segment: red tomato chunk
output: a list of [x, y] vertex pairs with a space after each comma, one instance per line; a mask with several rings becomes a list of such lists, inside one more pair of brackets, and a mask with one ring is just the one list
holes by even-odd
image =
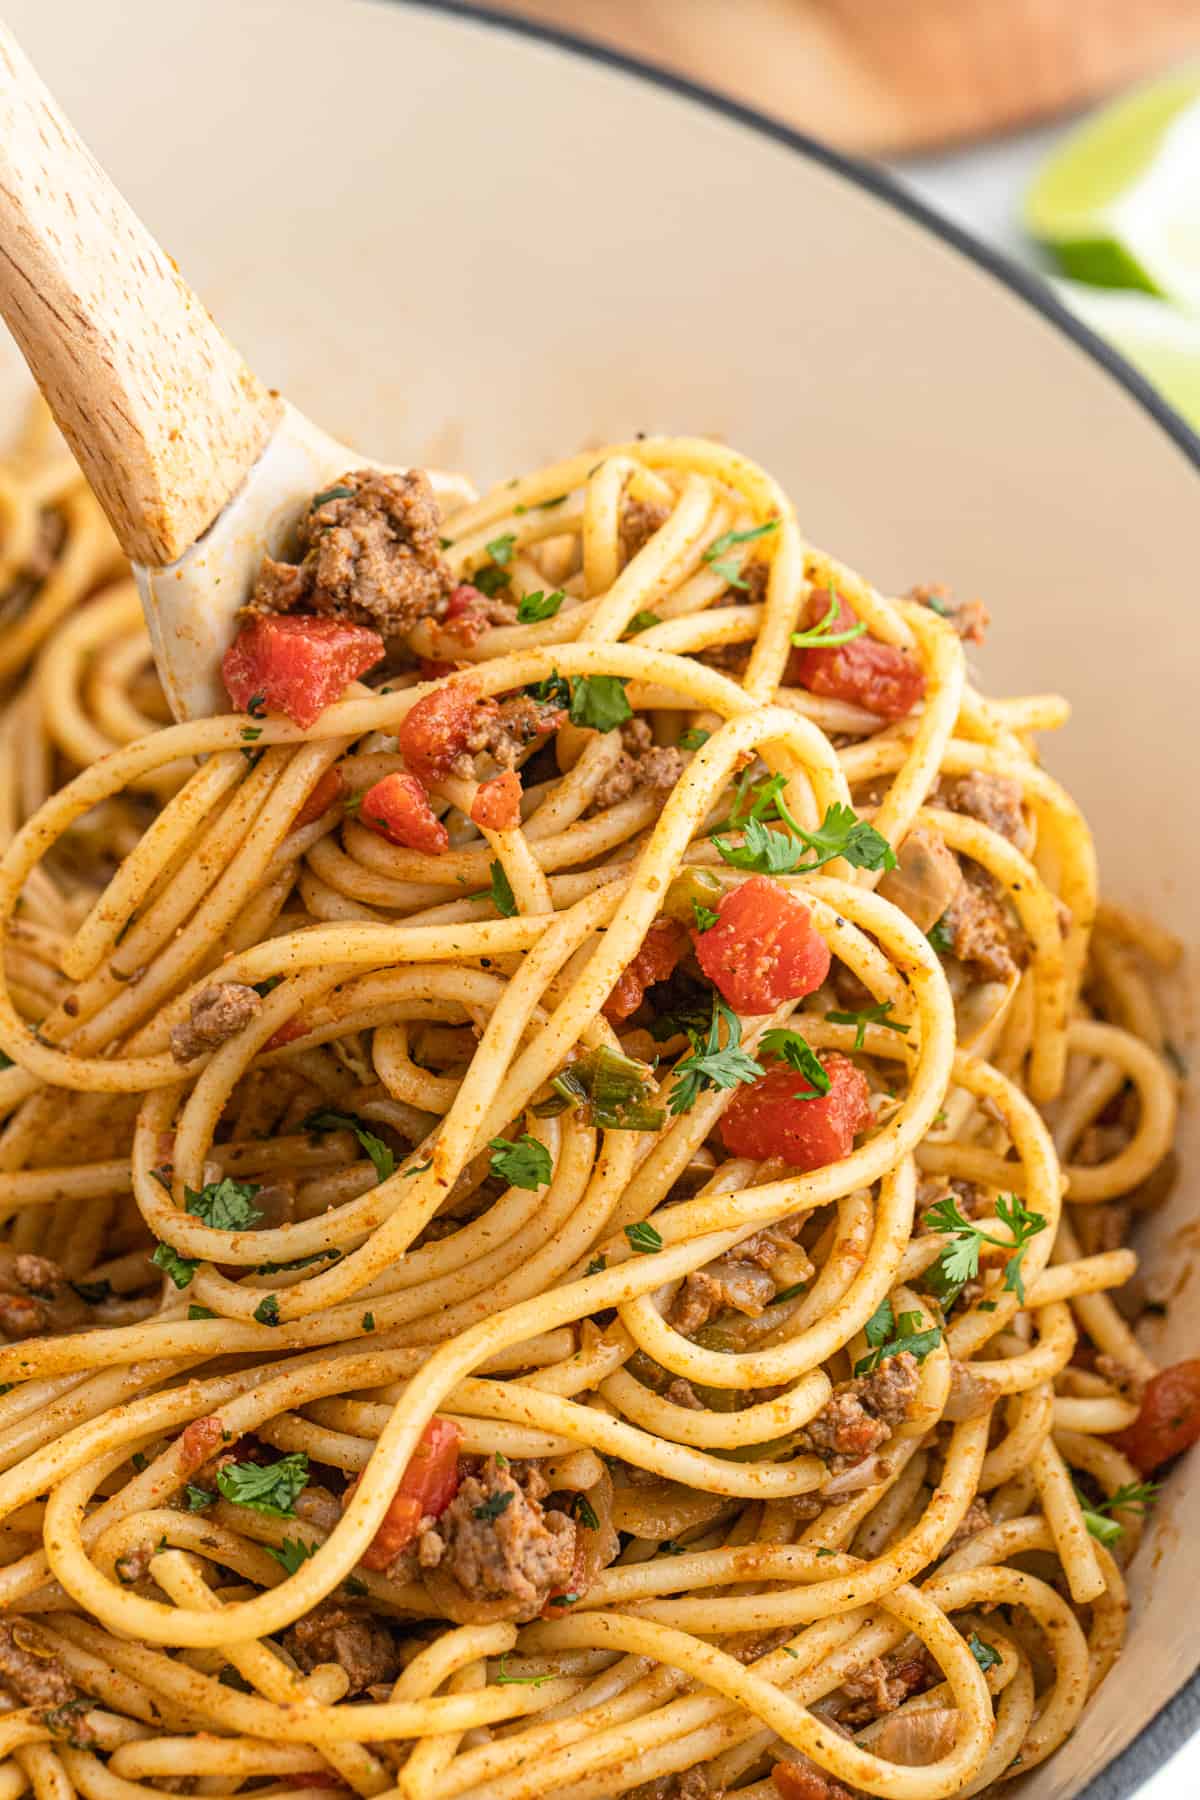
[[263, 1047], [264, 1051], [271, 1051], [282, 1048], [307, 1034], [309, 1027], [303, 1014], [298, 1012], [283, 1022], [267, 1040]]
[[[462, 1432], [455, 1423], [436, 1415], [427, 1424], [373, 1540], [360, 1560], [365, 1568], [382, 1571], [417, 1537], [422, 1519], [440, 1517], [453, 1499], [461, 1482], [457, 1455]], [[357, 1479], [346, 1491], [342, 1503], [344, 1509], [358, 1486]]]
[[345, 780], [337, 768], [330, 768], [322, 775], [295, 817], [294, 826], [299, 827], [314, 822], [330, 807], [340, 799], [346, 788]]
[[[916, 660], [904, 649], [861, 636], [846, 644], [829, 648], [793, 648], [785, 669], [784, 684], [801, 686], [816, 694], [855, 704], [883, 718], [896, 720], [907, 715], [925, 694], [925, 676]], [[829, 593], [822, 589], [811, 595], [805, 618], [805, 629], [811, 629], [820, 624], [829, 611]], [[839, 594], [837, 616], [829, 628], [831, 635], [854, 628], [856, 617]]]
[[821, 1168], [848, 1155], [856, 1134], [871, 1120], [867, 1079], [853, 1062], [835, 1052], [819, 1057], [832, 1083], [828, 1094], [810, 1099], [796, 1098], [808, 1085], [805, 1077], [787, 1064], [776, 1064], [751, 1084], [740, 1087], [720, 1120], [721, 1137], [731, 1154], [761, 1159], [780, 1156], [789, 1166], [805, 1171]]
[[225, 1435], [221, 1419], [214, 1414], [194, 1419], [185, 1428], [180, 1439], [181, 1457], [180, 1466], [183, 1473], [191, 1475], [224, 1445]]
[[627, 1018], [639, 1007], [647, 987], [670, 976], [687, 949], [687, 934], [683, 927], [669, 918], [661, 917], [654, 920], [635, 957], [618, 978], [602, 1008], [605, 1017], [615, 1024]]
[[813, 925], [810, 909], [797, 897], [767, 877], [754, 876], [724, 896], [718, 909], [718, 923], [702, 933], [693, 929], [692, 939], [701, 969], [736, 1012], [763, 1015], [785, 1001], [803, 997], [820, 987], [830, 968], [831, 954]]
[[520, 806], [522, 790], [519, 776], [511, 769], [482, 784], [477, 791], [469, 816], [474, 823], [489, 830], [502, 831], [515, 829], [521, 822]]
[[397, 846], [439, 855], [449, 848], [449, 836], [444, 825], [434, 812], [425, 789], [415, 776], [397, 771], [382, 778], [364, 792], [359, 816], [363, 824]]
[[1200, 1440], [1200, 1360], [1192, 1359], [1162, 1369], [1146, 1386], [1138, 1416], [1132, 1425], [1110, 1439], [1146, 1477]]
[[416, 703], [399, 726], [397, 734], [399, 748], [408, 768], [424, 782], [431, 783], [448, 773], [457, 757], [464, 752], [473, 733], [481, 707], [496, 710], [496, 702], [482, 700], [480, 685], [475, 678], [450, 682]]
[[328, 705], [340, 698], [348, 684], [378, 663], [385, 654], [383, 639], [376, 631], [334, 617], [293, 614], [254, 616], [244, 624], [223, 659], [222, 674], [233, 705], [241, 711], [258, 696], [268, 712], [282, 713], [303, 730], [311, 726]]

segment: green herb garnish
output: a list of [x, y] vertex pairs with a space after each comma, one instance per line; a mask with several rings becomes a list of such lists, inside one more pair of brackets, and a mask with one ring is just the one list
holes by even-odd
[[216, 1478], [220, 1493], [229, 1501], [275, 1517], [294, 1517], [294, 1502], [307, 1484], [309, 1459], [306, 1453], [296, 1451], [271, 1464], [231, 1463], [219, 1468]]
[[492, 1173], [514, 1186], [532, 1191], [544, 1186], [551, 1181], [553, 1162], [546, 1147], [527, 1132], [516, 1142], [500, 1136], [489, 1141], [493, 1153], [490, 1163]]
[[303, 1128], [307, 1130], [329, 1131], [343, 1129], [351, 1130], [375, 1168], [378, 1182], [385, 1182], [395, 1172], [395, 1156], [389, 1146], [357, 1115], [322, 1108], [304, 1120]]
[[777, 1056], [789, 1066], [805, 1077], [810, 1086], [791, 1097], [809, 1101], [830, 1092], [831, 1079], [826, 1069], [800, 1032], [789, 1029], [775, 1028], [764, 1033], [759, 1048], [764, 1054]]
[[[691, 1053], [676, 1065], [677, 1080], [668, 1099], [669, 1110], [674, 1116], [690, 1111], [701, 1093], [709, 1089], [728, 1089], [753, 1080], [764, 1073], [762, 1066], [749, 1054], [740, 1048], [742, 1033], [740, 1018], [717, 995], [713, 996], [711, 1019], [706, 1038], [702, 1041], [699, 1033], [689, 1030], [688, 1034], [692, 1047]], [[721, 1023], [725, 1025], [725, 1043], [721, 1043]]]
[[518, 604], [517, 615], [517, 622], [523, 624], [541, 622], [556, 616], [566, 596], [564, 590], [557, 590], [549, 593], [539, 590], [523, 597]]
[[657, 1229], [645, 1221], [624, 1226], [624, 1233], [631, 1248], [641, 1254], [652, 1254], [662, 1249], [663, 1243], [661, 1235]]
[[992, 1235], [964, 1217], [953, 1195], [939, 1202], [924, 1216], [927, 1229], [952, 1234], [952, 1241], [944, 1247], [930, 1272], [935, 1292], [949, 1300], [979, 1272], [981, 1246], [985, 1243], [1009, 1251], [1003, 1288], [1016, 1293], [1021, 1306], [1026, 1302], [1021, 1267], [1028, 1242], [1046, 1228], [1046, 1217], [1029, 1211], [1015, 1195], [1000, 1196], [996, 1204], [996, 1214], [1012, 1233], [1012, 1242]]
[[512, 886], [501, 862], [497, 860], [489, 864], [490, 882], [490, 897], [497, 911], [504, 917], [515, 917], [518, 910]]
[[855, 1051], [862, 1051], [865, 1041], [865, 1031], [868, 1024], [875, 1023], [905, 1036], [909, 1033], [911, 1027], [888, 1018], [894, 1004], [890, 1001], [856, 1011], [831, 1011], [825, 1014], [827, 1021], [837, 1024], [853, 1025], [857, 1028], [853, 1047]]
[[633, 717], [633, 712], [626, 695], [626, 679], [621, 677], [600, 675], [588, 677], [575, 677], [571, 679], [569, 717], [575, 725], [607, 732], [618, 727]]

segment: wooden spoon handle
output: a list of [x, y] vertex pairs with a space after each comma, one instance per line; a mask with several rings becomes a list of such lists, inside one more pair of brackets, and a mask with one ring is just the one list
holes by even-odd
[[216, 518], [266, 445], [282, 405], [253, 375], [80, 140], [7, 30], [0, 25], [0, 309], [128, 556], [143, 566], [161, 566], [181, 556]]

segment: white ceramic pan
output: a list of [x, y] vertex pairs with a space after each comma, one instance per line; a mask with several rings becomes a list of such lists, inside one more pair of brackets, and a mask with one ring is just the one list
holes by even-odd
[[[1069, 693], [1076, 721], [1050, 748], [1051, 765], [1081, 799], [1096, 826], [1107, 888], [1195, 939], [1200, 847], [1195, 811], [1197, 678], [1200, 673], [1200, 442], [1119, 362], [1032, 284], [860, 169], [738, 106], [608, 54], [455, 7], [326, 0], [7, 0], [7, 19], [108, 168], [256, 368], [337, 433], [384, 459], [427, 460], [490, 480], [584, 443], [658, 428], [720, 433], [766, 463], [792, 490], [808, 533], [888, 586], [935, 578], [987, 597], [996, 621], [984, 658], [988, 688]], [[1126, 1800], [1179, 1736], [1187, 1697], [1145, 1731], [1200, 1661], [1193, 1572], [1200, 1535], [1200, 1459], [1176, 1473], [1133, 1575], [1135, 1619], [1127, 1652], [1071, 1744], [1030, 1782], [1027, 1800]], [[1200, 1291], [1191, 1261], [1194, 1172], [1143, 1249], [1171, 1267], [1176, 1296], [1153, 1352], [1169, 1358], [1200, 1352]], [[0, 403], [20, 393], [15, 358], [4, 366]]]

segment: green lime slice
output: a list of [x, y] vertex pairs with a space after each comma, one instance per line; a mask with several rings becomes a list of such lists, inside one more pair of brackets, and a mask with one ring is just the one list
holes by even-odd
[[1054, 282], [1055, 293], [1092, 330], [1119, 350], [1162, 394], [1182, 417], [1200, 431], [1200, 316], [1189, 315], [1143, 293], [1104, 290], [1066, 281]]
[[1132, 94], [1096, 116], [1069, 137], [1037, 177], [1026, 196], [1024, 224], [1071, 278], [1096, 286], [1143, 289], [1200, 312], [1200, 68], [1194, 67]]

